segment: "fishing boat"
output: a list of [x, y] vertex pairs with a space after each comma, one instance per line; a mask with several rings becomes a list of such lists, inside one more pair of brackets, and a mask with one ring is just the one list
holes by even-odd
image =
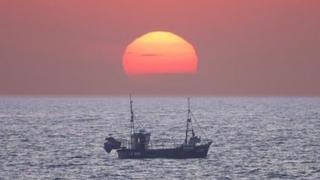
[[109, 153], [114, 149], [118, 153], [118, 158], [123, 159], [128, 159], [151, 158], [168, 158], [175, 159], [198, 158], [203, 158], [207, 157], [208, 151], [212, 142], [211, 140], [207, 139], [202, 139], [198, 136], [196, 136], [194, 129], [192, 125], [192, 117], [194, 117], [190, 109], [190, 101], [188, 97], [188, 107], [186, 125], [185, 135], [184, 142], [173, 147], [172, 146], [157, 148], [153, 147], [150, 141], [151, 133], [143, 129], [135, 129], [135, 118], [133, 110], [133, 102], [130, 95], [130, 111], [131, 115], [130, 120], [130, 139], [127, 143], [123, 143], [110, 135], [105, 138], [104, 148], [107, 153]]

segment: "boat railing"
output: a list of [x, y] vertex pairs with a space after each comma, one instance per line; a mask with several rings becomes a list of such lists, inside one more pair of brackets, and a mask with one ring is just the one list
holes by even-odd
[[[148, 143], [148, 148], [151, 149], [161, 149], [170, 148], [174, 148], [178, 147], [182, 145], [184, 141], [183, 139], [175, 139], [177, 140], [169, 139], [159, 139], [155, 140], [151, 140], [149, 144]], [[121, 139], [120, 142], [121, 142], [121, 146], [122, 148], [126, 148], [131, 149], [131, 142], [129, 140], [125, 139]], [[212, 140], [208, 139], [201, 139], [201, 143], [200, 141], [199, 145], [206, 144], [210, 142], [212, 142]]]
[[159, 140], [154, 140], [150, 142], [149, 148], [152, 149], [160, 149], [171, 148], [175, 148], [181, 146], [181, 145], [183, 141], [184, 140], [180, 140], [166, 139], [157, 139]]
[[201, 139], [200, 145], [201, 144], [206, 144], [210, 142], [212, 142], [212, 140], [210, 139]]
[[121, 143], [121, 148], [129, 148], [127, 149], [131, 148], [131, 144], [129, 140], [125, 139], [121, 139], [119, 140]]

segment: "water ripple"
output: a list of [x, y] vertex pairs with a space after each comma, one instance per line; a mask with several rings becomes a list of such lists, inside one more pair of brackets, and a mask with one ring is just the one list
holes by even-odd
[[[40, 97], [36, 98], [26, 97], [0, 97], [0, 179], [221, 179], [225, 180], [232, 179], [320, 179], [320, 98], [243, 98], [239, 97], [231, 98], [226, 97], [216, 98], [202, 97], [192, 98], [192, 108], [203, 129], [207, 130], [207, 136], [214, 140], [207, 158], [201, 159], [181, 159], [177, 160], [165, 159], [119, 160], [115, 152], [109, 154], [105, 153], [102, 146], [106, 135], [110, 134], [122, 138], [127, 138], [129, 131], [129, 115], [127, 98], [117, 97], [86, 98], [64, 97], [58, 98]], [[142, 125], [152, 132], [152, 138], [156, 144], [159, 139], [171, 142], [173, 137], [181, 142], [184, 138], [185, 106], [185, 99], [177, 97], [135, 97], [134, 107], [136, 111], [138, 125]]]

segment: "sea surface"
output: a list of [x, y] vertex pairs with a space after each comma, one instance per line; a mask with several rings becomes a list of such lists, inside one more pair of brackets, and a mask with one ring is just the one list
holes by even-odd
[[[0, 97], [0, 179], [222, 179], [320, 179], [320, 98], [307, 97], [191, 97], [191, 105], [193, 113], [200, 127], [194, 122], [195, 130], [200, 136], [212, 139], [213, 143], [206, 159], [157, 159], [119, 160], [115, 151], [107, 155], [103, 148], [104, 138], [111, 133], [114, 137], [127, 138], [129, 133], [129, 102], [128, 97]], [[134, 97], [134, 110], [136, 118], [136, 124], [151, 132], [153, 140], [162, 139], [168, 139], [183, 140], [187, 113], [187, 102], [185, 97]]]

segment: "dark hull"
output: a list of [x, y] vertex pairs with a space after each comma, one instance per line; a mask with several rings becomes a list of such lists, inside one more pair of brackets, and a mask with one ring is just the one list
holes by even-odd
[[175, 159], [196, 158], [203, 158], [207, 157], [207, 154], [211, 143], [195, 146], [190, 148], [181, 146], [181, 147], [174, 148], [160, 149], [153, 149], [141, 150], [127, 149], [125, 148], [117, 150], [118, 156], [121, 159], [129, 159], [150, 158], [168, 158]]

